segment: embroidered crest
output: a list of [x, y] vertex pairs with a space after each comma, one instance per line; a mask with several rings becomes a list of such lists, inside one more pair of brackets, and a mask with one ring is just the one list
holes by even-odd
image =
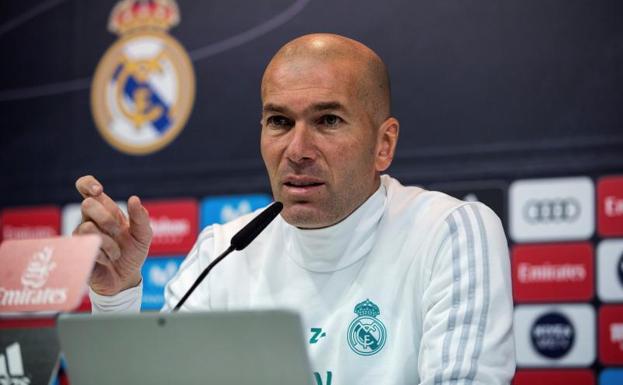
[[368, 356], [373, 355], [380, 351], [385, 344], [387, 337], [387, 332], [385, 326], [377, 317], [380, 313], [379, 307], [367, 298], [366, 300], [356, 305], [353, 311], [358, 315], [349, 325], [347, 336], [348, 343], [351, 349], [356, 353], [363, 356]]

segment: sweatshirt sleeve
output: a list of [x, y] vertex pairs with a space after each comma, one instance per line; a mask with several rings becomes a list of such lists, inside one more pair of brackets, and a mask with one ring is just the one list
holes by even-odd
[[419, 365], [421, 384], [510, 384], [515, 368], [515, 353], [512, 329], [513, 310], [510, 265], [507, 243], [500, 220], [490, 209], [479, 203], [469, 203], [456, 208], [448, 215], [433, 241], [430, 282], [425, 290], [422, 313], [423, 325]]
[[91, 309], [93, 314], [110, 313], [139, 313], [141, 308], [142, 288], [143, 283], [141, 279], [140, 284], [135, 287], [124, 290], [115, 295], [107, 296], [98, 294], [89, 287], [89, 298], [91, 302]]

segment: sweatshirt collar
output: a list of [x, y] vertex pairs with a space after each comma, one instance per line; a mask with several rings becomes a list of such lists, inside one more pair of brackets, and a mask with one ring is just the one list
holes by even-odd
[[284, 236], [287, 254], [294, 262], [303, 268], [315, 272], [325, 273], [336, 271], [351, 265], [369, 253], [376, 240], [376, 230], [384, 212], [387, 193], [384, 184], [380, 183], [379, 189], [373, 194], [358, 208], [346, 218], [340, 222], [332, 226], [320, 229], [302, 229], [286, 224]]

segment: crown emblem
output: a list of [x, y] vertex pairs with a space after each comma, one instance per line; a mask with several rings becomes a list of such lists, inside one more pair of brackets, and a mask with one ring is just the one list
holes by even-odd
[[123, 0], [115, 6], [110, 16], [108, 28], [111, 32], [121, 35], [138, 31], [147, 30], [168, 30], [179, 23], [179, 11], [175, 0]]
[[356, 305], [354, 311], [360, 317], [364, 316], [375, 317], [379, 315], [380, 313], [379, 307], [368, 299]]

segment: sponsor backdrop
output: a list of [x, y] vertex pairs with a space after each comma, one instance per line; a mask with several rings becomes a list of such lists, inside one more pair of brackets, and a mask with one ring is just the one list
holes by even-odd
[[[466, 200], [480, 200], [494, 209], [503, 220], [511, 249], [518, 370], [514, 384], [619, 384], [623, 382], [623, 112], [623, 45], [623, 2], [543, 1], [380, 1], [277, 0], [263, 1], [139, 1], [17, 0], [0, 2], [0, 168], [0, 240], [69, 235], [81, 219], [79, 197], [72, 186], [79, 175], [94, 174], [104, 183], [106, 191], [124, 207], [130, 194], [140, 194], [151, 215], [154, 240], [143, 274], [145, 282], [144, 310], [153, 312], [162, 306], [164, 285], [179, 267], [201, 229], [259, 209], [271, 201], [270, 190], [259, 152], [259, 83], [264, 66], [277, 48], [294, 36], [324, 30], [347, 35], [366, 42], [386, 60], [393, 78], [393, 112], [402, 122], [398, 153], [390, 172], [406, 183], [437, 189]], [[48, 345], [47, 331], [54, 321], [4, 320], [0, 344], [0, 378], [45, 384], [30, 356], [32, 337]], [[68, 383], [61, 364], [58, 382]], [[90, 309], [86, 297], [80, 310]]]

